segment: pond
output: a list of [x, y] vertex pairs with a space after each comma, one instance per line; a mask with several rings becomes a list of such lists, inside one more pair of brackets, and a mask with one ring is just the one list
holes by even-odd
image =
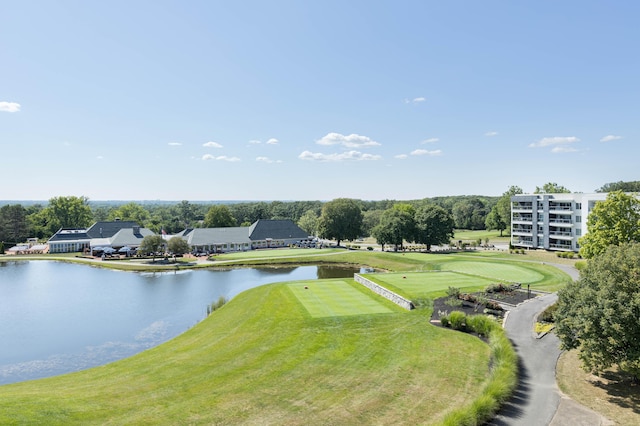
[[56, 375], [93, 367], [127, 357], [164, 342], [187, 330], [206, 317], [208, 306], [222, 297], [229, 299], [245, 290], [269, 283], [306, 279], [351, 277], [361, 268], [316, 266], [269, 268], [251, 268], [220, 270], [201, 270], [155, 273], [139, 273], [115, 271], [75, 264], [45, 261], [0, 263], [0, 384], [4, 384]]

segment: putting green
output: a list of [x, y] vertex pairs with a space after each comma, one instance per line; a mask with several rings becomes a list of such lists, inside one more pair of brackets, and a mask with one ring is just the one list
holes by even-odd
[[527, 268], [526, 266], [503, 263], [495, 262], [474, 262], [465, 260], [463, 261], [451, 261], [443, 264], [441, 268], [459, 272], [479, 276], [490, 279], [524, 283], [532, 283], [543, 280], [545, 276], [533, 269]]
[[333, 281], [298, 283], [289, 284], [288, 287], [313, 318], [369, 314], [392, 313], [391, 309], [380, 303], [371, 296], [361, 292], [345, 282], [339, 280]]
[[411, 273], [388, 273], [372, 275], [367, 275], [373, 277], [384, 286], [392, 290], [396, 289], [400, 289], [402, 293], [408, 295], [412, 298], [430, 296], [437, 292], [444, 292], [450, 287], [456, 287], [461, 289], [470, 288], [483, 288], [494, 282], [494, 280], [478, 276], [473, 276], [451, 271], [435, 271], [431, 272]]

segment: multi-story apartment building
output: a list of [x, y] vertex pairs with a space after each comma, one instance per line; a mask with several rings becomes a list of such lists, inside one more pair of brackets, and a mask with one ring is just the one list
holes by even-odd
[[606, 199], [608, 193], [592, 193], [588, 194], [580, 193], [560, 194], [524, 194], [511, 196], [511, 243], [514, 247], [569, 251], [578, 251], [580, 247], [578, 243], [579, 238], [587, 232], [587, 218], [595, 203]]

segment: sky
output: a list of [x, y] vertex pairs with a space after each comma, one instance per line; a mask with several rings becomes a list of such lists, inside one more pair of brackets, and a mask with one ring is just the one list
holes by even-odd
[[430, 1], [301, 1], [142, 1], [0, 1], [0, 137], [2, 177], [0, 200], [45, 200], [60, 196], [84, 196], [92, 200], [328, 200], [344, 197], [368, 200], [409, 200], [452, 195], [500, 195], [514, 184], [529, 192], [551, 181], [577, 192], [592, 192], [608, 182], [640, 180], [640, 24], [640, 1]]

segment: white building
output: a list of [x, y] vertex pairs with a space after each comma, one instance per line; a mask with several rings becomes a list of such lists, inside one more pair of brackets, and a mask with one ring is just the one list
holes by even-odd
[[579, 251], [578, 241], [587, 231], [587, 218], [596, 202], [606, 200], [607, 193], [565, 193], [561, 194], [524, 194], [511, 196], [511, 243], [514, 247], [569, 251]]

